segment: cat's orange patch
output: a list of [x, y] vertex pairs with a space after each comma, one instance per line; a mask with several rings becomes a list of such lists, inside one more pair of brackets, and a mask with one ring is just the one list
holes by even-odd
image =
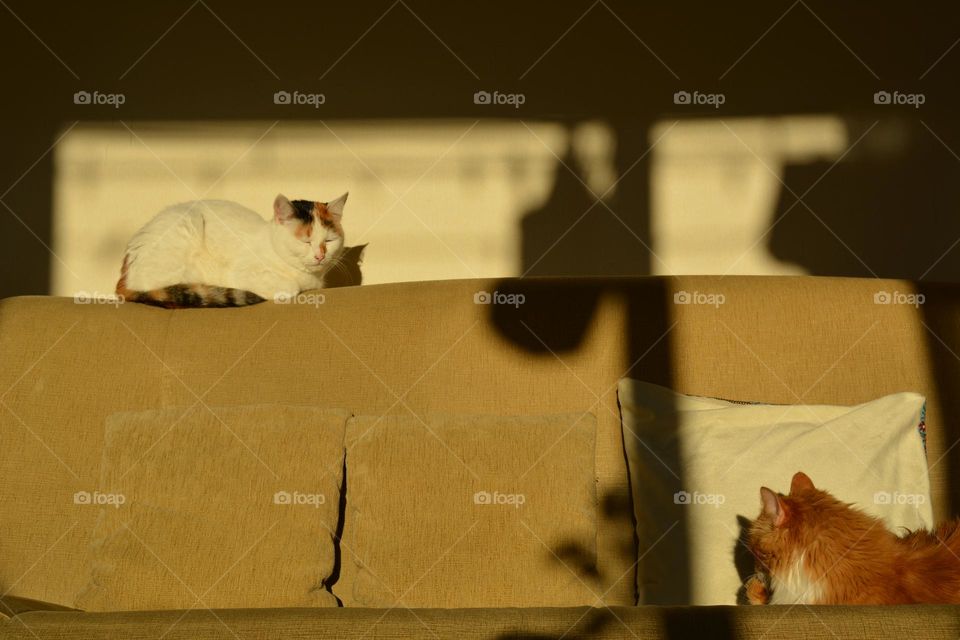
[[338, 221], [336, 216], [329, 211], [325, 203], [316, 202], [313, 211], [315, 218], [321, 222], [323, 226], [334, 230], [335, 233], [342, 236], [342, 227]]
[[769, 595], [765, 584], [760, 578], [754, 575], [746, 582], [746, 593], [749, 603], [753, 605], [769, 604]]
[[128, 272], [128, 264], [129, 256], [125, 255], [123, 261], [121, 269], [121, 275], [116, 286], [116, 294], [120, 296], [124, 299], [132, 299], [132, 294], [135, 293], [128, 289], [126, 283]]
[[300, 223], [297, 227], [294, 233], [297, 238], [301, 240], [306, 241], [310, 239], [312, 229], [312, 225], [308, 224]]

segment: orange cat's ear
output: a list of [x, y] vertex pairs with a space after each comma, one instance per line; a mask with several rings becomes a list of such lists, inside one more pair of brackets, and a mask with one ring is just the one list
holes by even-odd
[[792, 479], [790, 493], [792, 495], [796, 494], [802, 491], [815, 489], [812, 480], [807, 475], [802, 472], [797, 472]]
[[784, 503], [779, 495], [766, 487], [761, 487], [760, 492], [763, 513], [771, 518], [775, 526], [782, 526], [786, 520], [787, 515]]

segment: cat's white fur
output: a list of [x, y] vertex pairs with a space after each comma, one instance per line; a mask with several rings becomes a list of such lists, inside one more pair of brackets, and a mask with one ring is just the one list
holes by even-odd
[[819, 583], [812, 580], [805, 566], [805, 556], [801, 552], [790, 565], [788, 570], [782, 573], [777, 577], [771, 577], [771, 593], [770, 604], [812, 604], [818, 602], [822, 595], [822, 589]]
[[[185, 283], [199, 283], [249, 291], [270, 300], [280, 295], [295, 295], [303, 290], [322, 287], [325, 270], [336, 261], [344, 246], [343, 234], [334, 232], [315, 222], [308, 243], [294, 235], [298, 221], [292, 217], [293, 209], [289, 199], [279, 194], [274, 203], [274, 217], [269, 221], [238, 203], [220, 200], [193, 201], [172, 206], [163, 210], [133, 236], [127, 247], [128, 267], [126, 285], [130, 290], [147, 291]], [[346, 194], [327, 204], [327, 209], [339, 218], [347, 198]], [[324, 254], [320, 260], [321, 244]]]

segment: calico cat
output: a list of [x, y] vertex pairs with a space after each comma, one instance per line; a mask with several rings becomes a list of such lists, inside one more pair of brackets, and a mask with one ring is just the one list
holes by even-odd
[[960, 520], [943, 523], [933, 531], [919, 530], [899, 536], [887, 529], [882, 521], [838, 500], [827, 492], [816, 488], [808, 476], [799, 471], [793, 478], [789, 495], [783, 496], [763, 486], [760, 491], [762, 506], [761, 514], [751, 525], [748, 545], [755, 557], [757, 573], [745, 585], [750, 604], [899, 604], [922, 603], [960, 604]]
[[282, 296], [293, 296], [304, 290], [324, 287], [327, 274], [344, 252], [344, 233], [341, 220], [348, 193], [327, 203], [301, 200], [289, 200], [281, 194], [274, 200], [272, 221], [265, 220], [257, 213], [234, 202], [216, 200], [187, 202], [164, 209], [134, 235], [127, 246], [116, 291], [123, 299], [168, 308], [245, 306]]

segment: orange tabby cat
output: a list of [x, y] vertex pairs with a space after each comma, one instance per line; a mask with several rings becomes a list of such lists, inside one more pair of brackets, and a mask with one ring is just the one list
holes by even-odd
[[919, 530], [899, 536], [888, 530], [882, 521], [836, 499], [828, 492], [815, 488], [809, 477], [800, 471], [793, 476], [789, 495], [785, 496], [762, 486], [760, 492], [763, 510], [750, 527], [749, 547], [756, 559], [757, 573], [746, 582], [747, 598], [751, 604], [860, 604], [960, 603], [960, 520], [943, 523], [933, 531]]

